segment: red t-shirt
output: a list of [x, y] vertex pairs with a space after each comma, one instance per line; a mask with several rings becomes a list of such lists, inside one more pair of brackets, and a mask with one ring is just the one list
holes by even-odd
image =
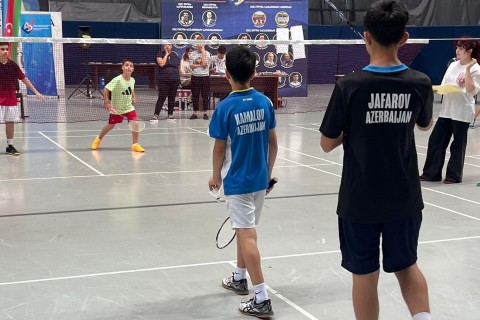
[[17, 104], [16, 93], [17, 81], [25, 78], [24, 74], [16, 63], [9, 59], [6, 64], [0, 63], [0, 106], [16, 106]]

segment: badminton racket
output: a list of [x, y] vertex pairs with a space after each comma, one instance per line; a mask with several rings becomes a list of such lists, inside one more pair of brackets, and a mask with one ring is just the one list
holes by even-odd
[[364, 36], [355, 28], [340, 10], [329, 0], [324, 0], [335, 12], [339, 17], [339, 18], [347, 24], [353, 32], [357, 35], [362, 39], [365, 40]]
[[[222, 223], [216, 234], [216, 245], [218, 249], [225, 249], [228, 245], [232, 243], [236, 236], [235, 230], [231, 228], [229, 221], [230, 217], [227, 217]], [[217, 201], [221, 202], [222, 200], [220, 190], [214, 188], [210, 193]], [[269, 181], [269, 185], [267, 189], [267, 194], [273, 189], [274, 185], [278, 182], [278, 178], [273, 178]]]

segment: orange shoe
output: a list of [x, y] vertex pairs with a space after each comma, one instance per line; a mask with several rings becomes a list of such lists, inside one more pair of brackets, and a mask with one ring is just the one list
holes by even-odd
[[145, 149], [143, 148], [142, 147], [139, 143], [135, 143], [137, 144], [132, 145], [132, 152], [145, 152]]
[[97, 136], [94, 140], [91, 146], [92, 151], [93, 150], [97, 150], [98, 149], [101, 142], [101, 139]]

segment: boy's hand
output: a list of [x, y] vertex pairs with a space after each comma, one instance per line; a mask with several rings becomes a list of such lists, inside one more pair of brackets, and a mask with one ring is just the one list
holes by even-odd
[[210, 192], [211, 191], [215, 189], [219, 190], [221, 187], [222, 183], [221, 179], [214, 179], [213, 175], [212, 178], [211, 176], [208, 183], [209, 187]]
[[111, 104], [109, 103], [105, 105], [106, 109], [110, 112], [114, 112], [114, 110]]
[[45, 97], [37, 91], [36, 94], [37, 98], [43, 101], [45, 100]]
[[137, 100], [136, 101], [136, 97], [132, 97], [132, 104], [135, 105]]
[[276, 178], [270, 178], [269, 181], [268, 188], [266, 189], [266, 193], [267, 195], [271, 192], [275, 185], [278, 181], [278, 179]]

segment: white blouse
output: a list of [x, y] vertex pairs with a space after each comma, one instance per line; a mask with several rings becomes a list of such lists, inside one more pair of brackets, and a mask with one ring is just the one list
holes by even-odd
[[446, 72], [442, 81], [442, 84], [450, 84], [457, 85], [463, 89], [463, 92], [446, 94], [443, 97], [442, 108], [440, 112], [439, 117], [452, 119], [458, 121], [467, 122], [469, 123], [473, 121], [475, 106], [475, 96], [480, 90], [480, 66], [477, 64], [471, 67], [470, 71], [475, 85], [475, 93], [467, 93], [465, 89], [465, 77], [466, 65], [460, 64], [460, 61], [456, 61], [451, 63]]

